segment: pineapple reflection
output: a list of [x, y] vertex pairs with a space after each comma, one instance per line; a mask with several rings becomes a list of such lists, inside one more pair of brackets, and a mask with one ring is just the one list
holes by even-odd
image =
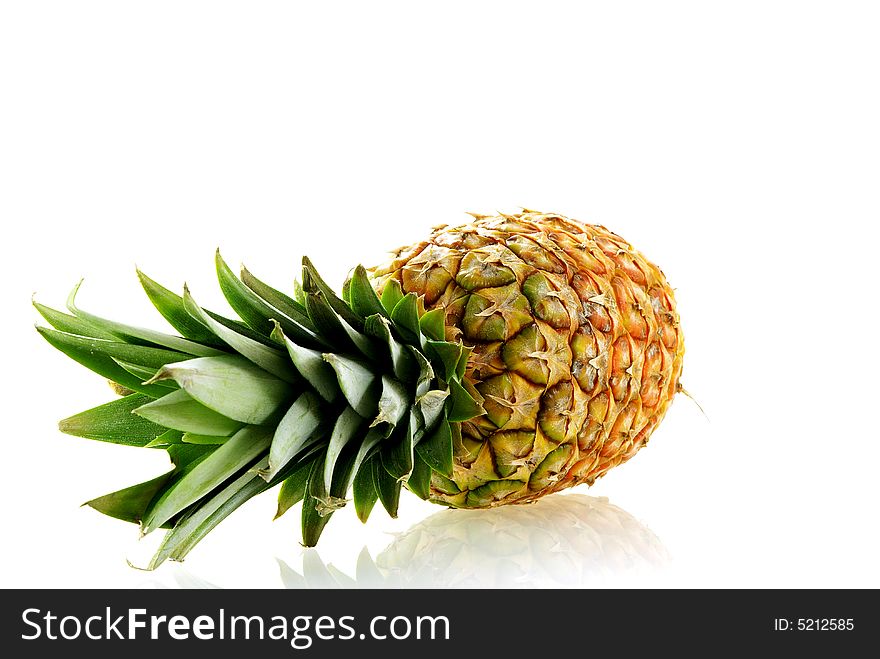
[[280, 561], [281, 577], [287, 588], [378, 587], [574, 587], [596, 585], [623, 577], [641, 577], [655, 572], [669, 561], [668, 553], [656, 535], [629, 514], [606, 499], [577, 494], [551, 496], [527, 506], [506, 506], [483, 511], [447, 510], [433, 515], [400, 535], [373, 560], [365, 548], [359, 556], [355, 574], [349, 575], [322, 561], [317, 550], [311, 549], [304, 554], [301, 574]]

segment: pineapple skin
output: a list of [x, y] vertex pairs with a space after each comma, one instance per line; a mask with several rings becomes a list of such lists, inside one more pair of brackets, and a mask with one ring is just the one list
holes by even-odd
[[472, 349], [464, 382], [480, 394], [486, 415], [453, 426], [454, 467], [451, 480], [433, 472], [429, 499], [453, 507], [476, 508], [533, 501], [549, 493], [583, 483], [590, 485], [612, 468], [630, 459], [648, 440], [680, 388], [684, 343], [672, 290], [661, 270], [623, 239], [602, 226], [582, 223], [557, 214], [525, 210], [519, 214], [493, 216], [473, 215], [474, 220], [461, 226], [437, 226], [426, 241], [397, 250], [392, 261], [371, 271], [374, 282], [380, 293], [388, 279], [398, 279], [404, 291], [419, 294], [426, 310], [445, 309], [447, 341], [461, 341]]

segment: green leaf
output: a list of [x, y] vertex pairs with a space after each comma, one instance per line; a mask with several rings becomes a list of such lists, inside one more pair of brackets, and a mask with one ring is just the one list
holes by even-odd
[[391, 314], [391, 318], [397, 330], [404, 339], [409, 342], [415, 342], [419, 340], [420, 334], [420, 327], [417, 297], [416, 293], [408, 293], [395, 307]]
[[[117, 359], [112, 360], [132, 375], [142, 381], [148, 381], [153, 379], [158, 371], [156, 369], [144, 367]], [[153, 384], [170, 389], [178, 389], [177, 383], [170, 380], [158, 382], [150, 382]]]
[[298, 303], [305, 309], [305, 293], [301, 283], [298, 279], [294, 278], [293, 283], [293, 288], [294, 300]]
[[427, 312], [419, 318], [419, 323], [421, 331], [427, 338], [438, 341], [445, 341], [445, 311], [442, 307]]
[[456, 375], [458, 380], [464, 380], [469, 359], [474, 348], [462, 345], [462, 350], [456, 368]]
[[196, 434], [192, 433], [183, 433], [181, 440], [184, 443], [196, 445], [206, 445], [211, 446], [225, 444], [229, 439], [229, 437], [222, 437]]
[[67, 301], [68, 310], [78, 318], [89, 323], [93, 326], [118, 337], [127, 342], [132, 340], [143, 341], [165, 348], [177, 351], [186, 355], [208, 356], [224, 354], [219, 350], [190, 340], [149, 329], [137, 327], [106, 319], [84, 311], [77, 308], [75, 298], [83, 281], [80, 281], [71, 292]]
[[135, 414], [156, 424], [184, 432], [216, 436], [227, 436], [232, 434], [242, 427], [242, 422], [231, 419], [207, 407], [192, 397], [184, 390], [173, 391], [158, 399], [154, 400], [132, 410]]
[[314, 293], [306, 293], [305, 303], [307, 311], [319, 334], [327, 338], [327, 342], [338, 352], [347, 352], [354, 348], [369, 355], [370, 346], [358, 332], [349, 326], [345, 322], [330, 305], [323, 294], [319, 291]]
[[395, 377], [402, 381], [411, 382], [415, 381], [418, 376], [419, 368], [407, 346], [399, 342], [393, 337], [390, 327], [390, 321], [383, 316], [376, 314], [365, 319], [364, 330], [368, 335], [377, 338], [384, 348], [384, 352], [390, 359]]
[[277, 309], [299, 324], [312, 331], [316, 329], [310, 324], [309, 318], [304, 305], [294, 299], [262, 282], [242, 265], [241, 272], [241, 281], [268, 304]]
[[258, 456], [269, 448], [272, 436], [269, 430], [252, 426], [247, 426], [238, 432], [228, 441], [214, 450], [192, 470], [165, 492], [148, 514], [143, 525], [143, 533], [146, 534], [162, 525], [173, 516], [211, 492], [228, 479], [252, 463]]
[[148, 297], [159, 312], [169, 323], [175, 329], [183, 336], [192, 340], [218, 347], [224, 345], [206, 327], [191, 316], [184, 307], [183, 298], [162, 286], [138, 270], [137, 275]]
[[353, 273], [350, 282], [350, 300], [351, 306], [355, 313], [364, 318], [376, 314], [380, 314], [390, 318], [390, 314], [386, 311], [372, 286], [366, 271], [362, 266], [358, 266]]
[[158, 369], [165, 364], [172, 362], [182, 361], [191, 357], [187, 354], [162, 348], [134, 345], [122, 342], [78, 336], [44, 328], [37, 328], [53, 345], [56, 343], [68, 346], [75, 350], [101, 354], [124, 361], [145, 367]]
[[356, 513], [358, 517], [362, 522], [366, 522], [378, 498], [378, 492], [374, 484], [373, 475], [373, 461], [378, 461], [378, 455], [375, 455], [365, 462], [357, 469], [353, 484], [353, 497]]
[[265, 370], [288, 382], [295, 382], [296, 378], [294, 369], [284, 354], [234, 330], [228, 328], [217, 321], [198, 306], [187, 289], [184, 289], [184, 303], [187, 310], [193, 317], [201, 321], [234, 350]]
[[382, 392], [378, 404], [378, 414], [369, 426], [373, 427], [383, 424], [387, 424], [388, 430], [384, 433], [387, 438], [410, 407], [410, 400], [406, 388], [398, 381], [387, 376], [382, 376]]
[[[457, 365], [462, 353], [462, 344], [443, 341], [425, 340], [427, 353], [435, 355], [442, 366], [443, 377], [447, 380], [451, 380], [455, 377]], [[435, 366], [437, 365], [435, 360]]]
[[423, 427], [427, 430], [432, 429], [444, 412], [446, 399], [449, 395], [448, 391], [434, 389], [416, 399], [416, 408], [421, 416]]
[[143, 447], [165, 432], [166, 428], [134, 415], [131, 412], [152, 400], [143, 394], [132, 394], [67, 418], [59, 422], [59, 430], [67, 434], [95, 440], [132, 446]]
[[407, 424], [398, 428], [388, 444], [384, 446], [381, 452], [381, 457], [383, 465], [390, 475], [399, 481], [406, 481], [412, 472], [413, 462], [414, 437], [417, 425], [415, 415], [411, 413]]
[[159, 548], [148, 566], [151, 571], [168, 559], [182, 561], [192, 548], [225, 518], [249, 499], [267, 489], [269, 485], [255, 475], [251, 470], [240, 476], [193, 511], [183, 516], [165, 536]]
[[415, 454], [412, 472], [406, 483], [408, 489], [420, 498], [424, 500], [428, 499], [430, 493], [431, 467], [417, 454]]
[[303, 544], [309, 548], [316, 545], [324, 528], [329, 520], [332, 514], [320, 515], [318, 508], [321, 499], [326, 498], [328, 494], [323, 487], [323, 457], [313, 462], [303, 500], [301, 522]]
[[334, 470], [337, 460], [343, 449], [358, 433], [363, 426], [364, 422], [363, 418], [350, 407], [346, 407], [337, 420], [331, 435], [329, 444], [325, 455], [323, 471], [324, 489], [329, 492], [331, 488]]
[[93, 325], [75, 316], [69, 315], [38, 303], [32, 300], [33, 305], [45, 320], [53, 327], [62, 332], [88, 337], [109, 340], [117, 340], [116, 336], [110, 333], [93, 326]]
[[290, 407], [277, 426], [272, 439], [267, 470], [260, 474], [266, 481], [270, 480], [313, 440], [316, 439], [316, 432], [321, 425], [323, 417], [320, 401], [312, 392], [303, 392]]
[[379, 381], [370, 368], [361, 362], [344, 356], [326, 353], [323, 358], [331, 365], [337, 376], [337, 380], [345, 398], [351, 406], [364, 418], [371, 418], [376, 414], [380, 391]]
[[356, 314], [346, 302], [338, 297], [331, 287], [324, 281], [308, 257], [303, 257], [303, 278], [302, 287], [306, 293], [322, 292], [328, 303], [338, 315], [356, 330], [362, 329], [362, 318]]
[[141, 393], [156, 398], [166, 394], [169, 389], [156, 385], [143, 385], [140, 378], [134, 376], [116, 363], [112, 357], [102, 352], [91, 349], [88, 339], [40, 327], [36, 327], [37, 331], [53, 346], [75, 361], [96, 373], [133, 391]]
[[182, 443], [184, 434], [180, 431], [172, 429], [168, 429], [143, 447], [146, 448], [166, 448], [174, 445], [178, 445]]
[[332, 402], [338, 397], [340, 392], [337, 381], [336, 374], [330, 365], [324, 359], [322, 353], [298, 345], [286, 337], [281, 330], [280, 326], [276, 326], [272, 336], [285, 345], [292, 361], [297, 370], [303, 377], [325, 401]]
[[313, 347], [327, 347], [326, 343], [312, 331], [290, 318], [279, 310], [271, 307], [234, 275], [217, 250], [215, 258], [217, 274], [221, 289], [229, 304], [242, 319], [254, 330], [264, 335], [269, 335], [273, 329], [272, 319], [277, 320], [282, 326], [286, 334], [301, 344]]
[[176, 381], [192, 398], [223, 416], [248, 424], [262, 424], [272, 419], [282, 405], [289, 399], [291, 392], [290, 384], [281, 380], [238, 355], [224, 355], [217, 357], [196, 358], [183, 362], [168, 364], [158, 371], [150, 383], [170, 379]]
[[450, 421], [458, 422], [465, 421], [479, 416], [485, 414], [485, 410], [482, 406], [481, 401], [477, 401], [462, 385], [458, 380], [450, 380], [448, 384], [450, 392], [448, 406], [448, 417]]
[[415, 360], [418, 367], [418, 374], [416, 383], [415, 394], [417, 398], [424, 395], [430, 390], [435, 377], [433, 368], [427, 358], [418, 350], [412, 346], [407, 346], [411, 355]]
[[172, 470], [164, 474], [148, 481], [113, 492], [91, 500], [85, 504], [101, 513], [120, 520], [136, 524], [141, 522], [149, 505], [162, 489], [170, 480], [175, 471]]
[[376, 455], [372, 461], [372, 469], [374, 485], [378, 493], [379, 498], [383, 506], [392, 518], [396, 518], [398, 513], [399, 499], [401, 487], [401, 481], [396, 480], [387, 470], [383, 465], [381, 453]]
[[279, 494], [277, 511], [274, 519], [277, 519], [287, 512], [290, 508], [303, 499], [306, 489], [308, 479], [312, 466], [312, 461], [303, 461], [298, 462], [292, 473], [283, 481]]
[[389, 315], [391, 315], [396, 305], [403, 299], [404, 295], [400, 282], [395, 279], [388, 279], [384, 285], [381, 300], [383, 306]]
[[434, 431], [416, 445], [415, 449], [419, 456], [435, 471], [448, 478], [452, 478], [453, 466], [453, 446], [451, 429], [448, 421], [442, 420], [437, 425]]

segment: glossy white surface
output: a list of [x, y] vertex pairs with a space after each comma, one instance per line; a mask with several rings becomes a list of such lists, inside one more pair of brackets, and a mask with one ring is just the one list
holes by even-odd
[[[5, 3], [0, 10], [0, 207], [5, 249], [2, 282], [2, 529], [0, 586], [284, 586], [358, 579], [357, 560], [365, 546], [387, 585], [879, 587], [877, 378], [880, 107], [880, 8], [870, 2], [456, 3], [441, 11], [410, 3], [259, 4], [191, 3], [145, 7], [116, 3]], [[134, 263], [171, 288], [186, 280], [199, 302], [224, 306], [213, 278], [213, 248], [279, 287], [291, 280], [304, 253], [337, 285], [351, 265], [378, 261], [386, 250], [421, 238], [433, 224], [460, 222], [464, 211], [513, 210], [519, 205], [556, 211], [614, 229], [660, 265], [675, 288], [687, 344], [683, 382], [708, 415], [680, 396], [644, 451], [595, 485], [528, 507], [486, 513], [446, 512], [405, 494], [398, 521], [378, 512], [366, 527], [347, 509], [335, 515], [316, 553], [300, 549], [296, 511], [274, 523], [272, 495], [253, 501], [220, 526], [184, 563], [147, 574], [127, 567], [146, 553], [135, 528], [77, 506], [85, 500], [158, 474], [166, 465], [164, 455], [63, 436], [56, 420], [110, 399], [106, 384], [46, 345], [34, 331], [30, 294], [56, 307], [82, 275], [81, 307], [161, 329], [134, 277]]]

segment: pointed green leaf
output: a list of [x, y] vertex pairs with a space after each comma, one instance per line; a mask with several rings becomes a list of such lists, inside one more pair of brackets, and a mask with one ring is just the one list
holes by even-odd
[[224, 345], [206, 327], [191, 316], [186, 310], [183, 303], [183, 298], [162, 286], [139, 270], [137, 274], [144, 290], [152, 303], [169, 324], [183, 336], [192, 340], [218, 347]]
[[[172, 462], [177, 469], [176, 474], [182, 475], [190, 470], [203, 459], [213, 452], [214, 448], [209, 446], [191, 445], [180, 443], [172, 443], [166, 450]], [[180, 436], [182, 439], [182, 432]]]
[[69, 315], [33, 301], [33, 305], [46, 321], [56, 329], [62, 332], [88, 337], [109, 340], [118, 340], [118, 337], [91, 324], [75, 316]]
[[[251, 498], [269, 489], [294, 473], [292, 469], [286, 469], [275, 479], [268, 483], [255, 475], [255, 470], [268, 466], [265, 458], [209, 499], [177, 521], [172, 531], [166, 535], [159, 549], [150, 564], [148, 569], [154, 569], [166, 559], [181, 561], [197, 543], [229, 515]], [[313, 453], [302, 457], [308, 471], [317, 455]], [[183, 447], [192, 449], [202, 447]]]
[[182, 443], [184, 433], [178, 430], [168, 429], [143, 447], [148, 448], [166, 448], [174, 445], [178, 445]]
[[442, 307], [427, 312], [419, 318], [419, 323], [421, 331], [427, 338], [438, 341], [445, 341], [445, 311]]
[[294, 300], [297, 302], [305, 309], [305, 293], [301, 283], [298, 279], [294, 278], [293, 283], [293, 288]]
[[349, 404], [364, 418], [371, 418], [376, 414], [380, 391], [380, 385], [376, 376], [371, 369], [361, 362], [344, 356], [327, 353], [323, 357], [335, 371], [340, 388]]
[[159, 548], [149, 564], [148, 569], [154, 570], [167, 559], [182, 561], [193, 547], [225, 518], [249, 499], [266, 490], [270, 486], [255, 475], [251, 470], [241, 475], [193, 511], [183, 516], [165, 536]]
[[303, 544], [308, 547], [316, 545], [324, 528], [329, 520], [332, 513], [321, 515], [317, 509], [321, 499], [326, 498], [328, 494], [323, 487], [323, 459], [318, 459], [313, 464], [303, 500], [301, 518]]
[[324, 295], [319, 291], [314, 293], [307, 293], [305, 305], [310, 318], [320, 335], [326, 338], [328, 344], [334, 346], [335, 351], [348, 352], [352, 348], [356, 347], [352, 341], [349, 334], [343, 326], [344, 321], [330, 305]]
[[382, 345], [384, 353], [387, 357], [379, 362], [384, 364], [389, 356], [395, 377], [402, 381], [412, 382], [417, 379], [419, 371], [418, 363], [414, 360], [408, 347], [395, 339], [392, 334], [390, 321], [383, 316], [376, 314], [365, 319], [364, 330], [368, 335], [376, 338]]
[[36, 327], [37, 331], [53, 346], [75, 361], [98, 374], [133, 391], [145, 394], [153, 398], [157, 398], [167, 393], [169, 389], [155, 385], [143, 385], [141, 379], [133, 375], [118, 365], [112, 357], [98, 350], [94, 350], [89, 341], [99, 341], [99, 339], [89, 339], [46, 328]]
[[450, 380], [455, 377], [457, 365], [462, 353], [462, 344], [443, 341], [425, 340], [427, 353], [436, 356], [434, 364], [443, 374], [444, 379]]
[[304, 497], [308, 479], [312, 466], [311, 460], [298, 462], [292, 473], [283, 481], [279, 494], [278, 503], [275, 519], [280, 517]]
[[329, 444], [325, 455], [323, 471], [324, 489], [330, 493], [335, 463], [343, 449], [358, 433], [364, 424], [363, 418], [350, 407], [346, 407], [337, 420], [331, 435]]
[[316, 438], [316, 432], [320, 427], [323, 417], [320, 400], [310, 392], [303, 392], [290, 407], [279, 423], [273, 435], [269, 457], [269, 469], [260, 474], [266, 481], [270, 480], [312, 441]]
[[387, 424], [386, 436], [390, 435], [410, 407], [410, 401], [406, 387], [396, 380], [387, 376], [382, 376], [382, 392], [378, 404], [378, 414], [369, 426], [373, 427], [383, 424]]
[[415, 395], [419, 397], [424, 395], [431, 389], [435, 376], [433, 368], [427, 358], [418, 350], [412, 346], [407, 346], [411, 355], [415, 360], [418, 368], [418, 374], [416, 384]]
[[450, 392], [443, 390], [431, 390], [422, 396], [416, 399], [416, 408], [421, 416], [423, 427], [427, 430], [432, 429], [444, 412], [446, 400]]
[[82, 283], [81, 280], [71, 292], [67, 301], [68, 310], [78, 318], [127, 342], [133, 340], [151, 343], [157, 346], [174, 350], [187, 355], [202, 356], [224, 354], [216, 349], [190, 340], [149, 329], [132, 326], [103, 318], [81, 310], [76, 305], [76, 296]]
[[420, 328], [417, 297], [416, 293], [408, 293], [395, 307], [391, 314], [391, 318], [395, 327], [405, 341], [411, 342], [415, 342], [419, 340], [420, 332]]
[[447, 421], [441, 420], [433, 431], [417, 444], [415, 449], [419, 456], [435, 471], [448, 478], [452, 478], [453, 464], [453, 446], [451, 429]]
[[196, 304], [189, 291], [185, 287], [184, 294], [184, 302], [186, 310], [195, 318], [201, 321], [234, 350], [265, 370], [288, 382], [295, 382], [296, 378], [294, 369], [285, 355], [275, 348], [271, 348], [219, 323]]
[[264, 335], [269, 335], [272, 330], [272, 319], [277, 320], [282, 326], [286, 334], [299, 343], [313, 347], [321, 347], [326, 349], [327, 345], [314, 332], [293, 320], [279, 310], [271, 307], [234, 275], [217, 250], [215, 258], [217, 274], [221, 289], [229, 304], [242, 319], [254, 330]]
[[303, 377], [325, 401], [332, 402], [337, 398], [340, 392], [335, 372], [329, 364], [324, 359], [322, 353], [298, 345], [286, 337], [278, 325], [271, 335], [285, 345], [292, 361], [297, 370]]
[[122, 342], [78, 336], [44, 328], [37, 328], [53, 345], [57, 343], [69, 346], [74, 350], [87, 351], [93, 354], [98, 353], [106, 356], [142, 366], [157, 369], [167, 363], [181, 361], [188, 359], [190, 355], [176, 351], [145, 346], [134, 345]]
[[151, 480], [113, 492], [91, 500], [85, 504], [101, 513], [120, 520], [132, 523], [140, 523], [151, 502], [169, 481], [174, 471], [172, 470]]
[[417, 452], [414, 456], [414, 463], [412, 472], [406, 483], [408, 489], [425, 501], [430, 493], [430, 483], [432, 470]]
[[358, 316], [365, 318], [374, 314], [380, 314], [390, 318], [390, 314], [386, 311], [372, 286], [366, 271], [362, 266], [358, 266], [353, 273], [350, 282], [350, 287], [351, 307]]
[[382, 463], [382, 458], [381, 453], [376, 455], [372, 461], [374, 485], [378, 494], [379, 498], [390, 517], [396, 518], [398, 513], [399, 499], [401, 487], [402, 483], [391, 476]]
[[317, 291], [321, 291], [328, 303], [338, 315], [356, 330], [362, 329], [362, 318], [356, 314], [346, 302], [338, 297], [331, 287], [324, 281], [308, 257], [303, 257], [303, 276], [302, 287], [306, 293], [313, 293]]
[[192, 433], [183, 433], [181, 440], [182, 442], [188, 444], [214, 446], [226, 443], [229, 439], [229, 437], [222, 437], [196, 434]]
[[165, 432], [166, 428], [134, 415], [131, 412], [152, 400], [143, 394], [132, 394], [67, 418], [59, 422], [59, 430], [64, 433], [80, 437], [124, 445], [143, 447]]
[[167, 428], [171, 428], [185, 432], [217, 436], [227, 436], [237, 431], [242, 425], [241, 421], [232, 420], [205, 406], [193, 398], [184, 390], [173, 391], [158, 399], [147, 403], [133, 410], [134, 414]]
[[[142, 381], [148, 381], [153, 379], [158, 371], [156, 369], [144, 367], [117, 359], [112, 360], [129, 373], [135, 377]], [[171, 380], [150, 383], [170, 389], [178, 389], [177, 383]]]
[[469, 359], [474, 348], [462, 345], [462, 350], [456, 368], [456, 375], [457, 379], [461, 380], [465, 378], [466, 371]]
[[241, 281], [268, 304], [277, 309], [299, 324], [313, 332], [315, 328], [310, 323], [306, 310], [303, 304], [266, 284], [256, 277], [242, 265], [241, 272]]
[[380, 299], [385, 310], [391, 315], [396, 305], [403, 299], [404, 295], [402, 287], [399, 281], [395, 279], [388, 279], [384, 284], [383, 291]]
[[379, 460], [378, 455], [374, 455], [373, 457], [362, 463], [356, 472], [353, 484], [353, 497], [356, 513], [361, 522], [366, 522], [378, 498], [378, 492], [374, 484], [373, 475], [373, 461]]
[[173, 516], [211, 492], [229, 478], [249, 465], [262, 453], [268, 450], [272, 437], [270, 430], [252, 426], [247, 426], [235, 434], [230, 440], [215, 449], [191, 471], [166, 492], [149, 512], [143, 524], [143, 533], [148, 533], [163, 524]]
[[169, 379], [176, 381], [192, 398], [223, 416], [248, 424], [263, 424], [270, 420], [290, 397], [292, 387], [286, 382], [281, 380], [239, 355], [225, 355], [217, 357], [196, 358], [183, 362], [168, 364], [158, 371], [151, 383]]
[[382, 448], [381, 457], [383, 465], [390, 475], [399, 481], [406, 481], [409, 477], [413, 468], [414, 440], [417, 427], [417, 422], [415, 415], [411, 413], [407, 424], [398, 428], [387, 444]]
[[449, 380], [449, 387], [450, 394], [448, 404], [448, 416], [449, 420], [459, 422], [468, 420], [485, 414], [485, 410], [482, 406], [481, 401], [476, 400], [457, 380]]

